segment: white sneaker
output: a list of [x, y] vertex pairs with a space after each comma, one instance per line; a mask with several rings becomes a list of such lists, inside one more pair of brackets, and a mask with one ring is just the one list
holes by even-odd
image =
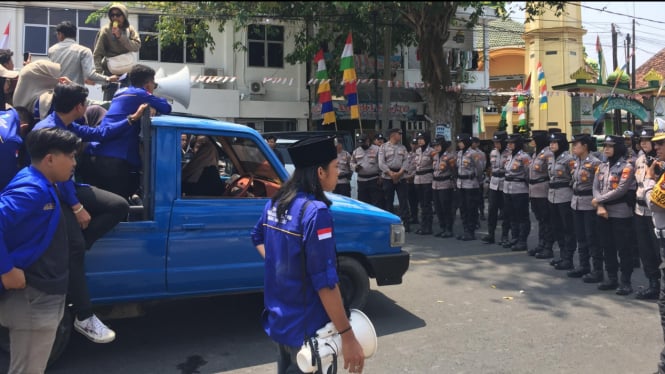
[[75, 318], [74, 323], [74, 328], [90, 340], [96, 343], [107, 343], [112, 342], [115, 338], [115, 332], [110, 329], [93, 314], [92, 316], [82, 321]]

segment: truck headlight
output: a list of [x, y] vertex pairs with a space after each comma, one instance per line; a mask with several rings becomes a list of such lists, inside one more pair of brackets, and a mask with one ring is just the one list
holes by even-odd
[[391, 247], [397, 247], [405, 245], [405, 232], [404, 225], [400, 223], [401, 224], [391, 224], [390, 243]]

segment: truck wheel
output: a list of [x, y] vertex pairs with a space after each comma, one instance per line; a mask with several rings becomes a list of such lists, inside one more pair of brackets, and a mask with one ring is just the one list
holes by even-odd
[[[52, 365], [63, 353], [69, 341], [73, 327], [73, 316], [69, 308], [65, 306], [63, 317], [57, 329], [55, 340], [48, 363], [48, 366]], [[0, 349], [9, 352], [10, 348], [9, 333], [7, 328], [0, 326]]]
[[340, 289], [345, 306], [349, 309], [357, 309], [362, 310], [366, 304], [369, 293], [369, 278], [365, 269], [356, 259], [342, 256], [338, 260], [338, 274], [340, 281]]

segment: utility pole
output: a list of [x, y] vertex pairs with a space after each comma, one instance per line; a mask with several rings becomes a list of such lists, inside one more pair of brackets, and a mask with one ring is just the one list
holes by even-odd
[[375, 130], [378, 132], [381, 128], [379, 124], [379, 120], [380, 116], [378, 109], [379, 105], [378, 98], [378, 64], [377, 41], [377, 12], [375, 9], [372, 13], [373, 17], [373, 26], [374, 30], [373, 35], [373, 41], [374, 63], [374, 84], [375, 96]]
[[[611, 24], [612, 32], [612, 52], [613, 66], [614, 72], [618, 68], [618, 64], [617, 47], [618, 37], [615, 25], [614, 23]], [[613, 123], [613, 135], [621, 135], [620, 129], [621, 119], [621, 113], [619, 109], [614, 110]], [[608, 100], [612, 99], [608, 95]]]
[[[627, 33], [626, 39], [625, 58], [626, 70], [626, 74], [630, 74], [631, 70], [630, 54], [631, 46], [631, 35]], [[631, 117], [632, 117], [630, 112], [626, 112], [626, 120], [627, 128], [630, 129], [634, 132], [634, 126], [631, 126], [632, 120], [631, 122]], [[629, 88], [634, 90], [634, 84], [629, 83]]]
[[[637, 87], [636, 86], [636, 57], [635, 53], [636, 47], [636, 43], [635, 22], [635, 18], [633, 18], [632, 27], [633, 30], [632, 35], [633, 39], [632, 48], [632, 70], [631, 74], [632, 84], [631, 86], [634, 91]], [[633, 115], [632, 122], [632, 129], [634, 133], [636, 125], [635, 122], [635, 118]]]

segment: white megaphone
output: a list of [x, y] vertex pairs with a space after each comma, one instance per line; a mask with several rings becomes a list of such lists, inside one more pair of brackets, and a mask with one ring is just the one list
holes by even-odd
[[[324, 374], [328, 372], [328, 368], [332, 363], [334, 353], [340, 358], [342, 350], [342, 342], [341, 337], [338, 333], [331, 321], [323, 327], [317, 330], [315, 339], [318, 352], [312, 352], [311, 346], [306, 341], [298, 353], [296, 358], [299, 369], [305, 373], [314, 373], [317, 369], [316, 358], [320, 359], [321, 366]], [[376, 352], [378, 342], [375, 330], [373, 325], [367, 316], [362, 312], [356, 309], [351, 309], [349, 318], [350, 324], [356, 338], [362, 347], [365, 358], [369, 358]]]
[[159, 77], [155, 73], [155, 81], [158, 85], [158, 86], [153, 93], [157, 96], [170, 98], [178, 102], [186, 108], [188, 108], [190, 102], [191, 86], [191, 81], [189, 69], [186, 65], [178, 72], [169, 76]]
[[163, 68], [159, 67], [155, 74], [155, 80], [158, 80], [163, 78], [167, 76], [166, 75], [163, 69]]

